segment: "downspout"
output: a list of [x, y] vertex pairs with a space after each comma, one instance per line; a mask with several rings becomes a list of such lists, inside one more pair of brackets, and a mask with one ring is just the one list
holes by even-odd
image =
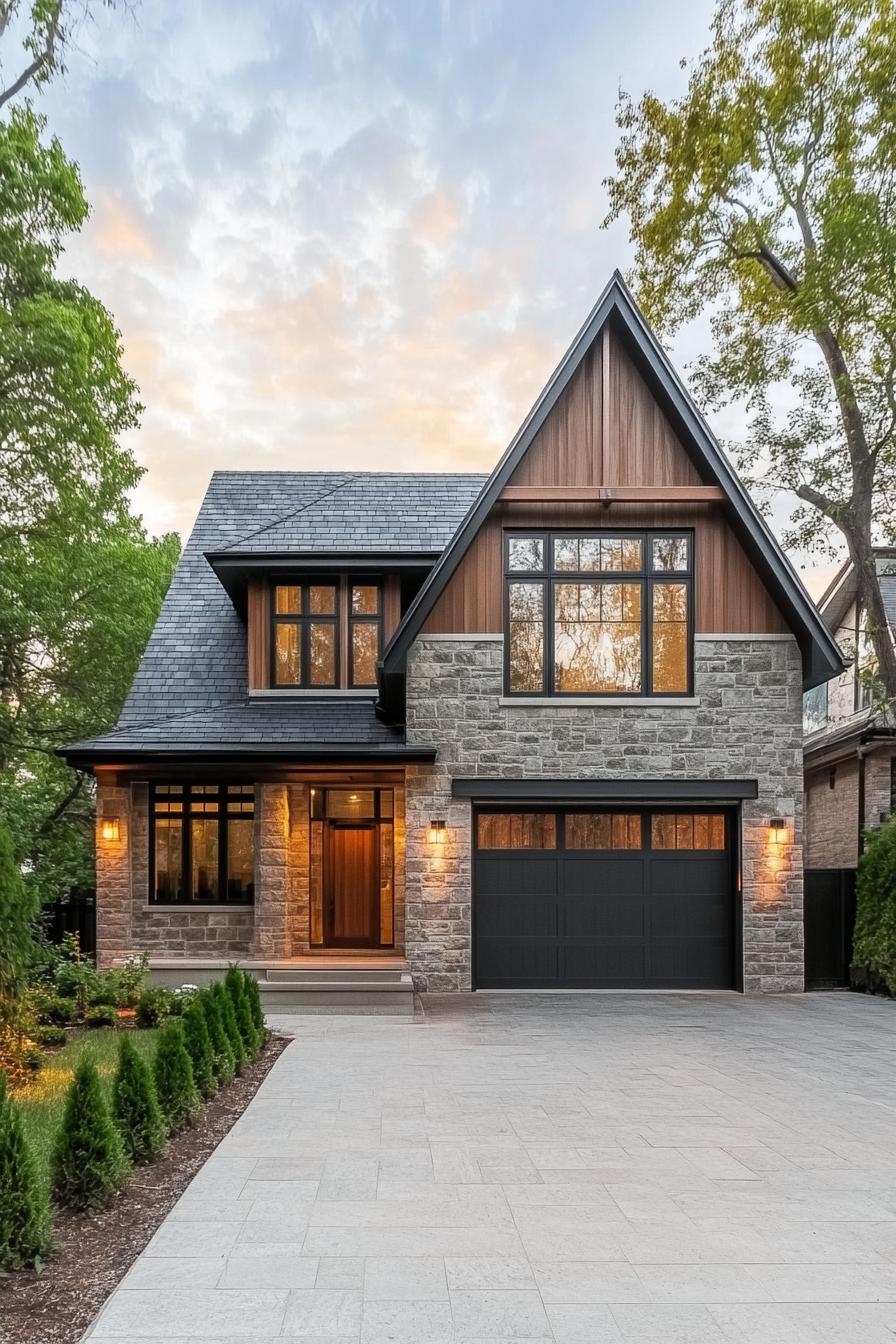
[[857, 828], [857, 864], [863, 853], [864, 839], [865, 787], [865, 757], [868, 747], [861, 743], [857, 749], [858, 773], [858, 805]]

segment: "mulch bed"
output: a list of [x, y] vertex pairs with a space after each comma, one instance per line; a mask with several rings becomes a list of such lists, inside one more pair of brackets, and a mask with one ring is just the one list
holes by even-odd
[[55, 1254], [41, 1272], [19, 1272], [0, 1277], [0, 1338], [4, 1344], [77, 1344], [103, 1304], [145, 1246], [200, 1167], [239, 1118], [289, 1040], [275, 1036], [248, 1070], [204, 1106], [196, 1126], [172, 1138], [162, 1158], [148, 1166], [136, 1169], [124, 1193], [104, 1211], [88, 1214], [59, 1210], [54, 1225]]

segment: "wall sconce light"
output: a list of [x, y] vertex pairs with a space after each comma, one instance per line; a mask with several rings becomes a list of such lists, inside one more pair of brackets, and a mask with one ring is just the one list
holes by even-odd
[[784, 818], [777, 817], [770, 820], [769, 825], [769, 839], [774, 844], [781, 844], [785, 843], [787, 835], [786, 823]]
[[118, 816], [112, 815], [102, 817], [100, 830], [102, 839], [109, 842], [117, 842], [120, 838], [120, 820]]
[[430, 820], [429, 831], [429, 839], [431, 843], [444, 844], [446, 839], [446, 823], [444, 819]]

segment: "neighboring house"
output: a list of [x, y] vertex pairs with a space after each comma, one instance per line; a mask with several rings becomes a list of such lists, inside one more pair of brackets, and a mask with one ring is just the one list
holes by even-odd
[[[864, 615], [857, 603], [854, 567], [848, 561], [835, 577], [819, 604], [821, 617], [846, 654], [849, 664], [840, 675], [808, 691], [804, 699], [806, 836], [804, 860], [807, 869], [855, 869], [862, 847], [863, 831], [879, 826], [896, 808], [896, 719], [882, 707], [874, 683], [874, 656], [865, 630]], [[881, 547], [876, 550], [876, 563], [891, 635], [896, 635], [896, 549]]]
[[314, 966], [406, 965], [420, 989], [646, 987], [800, 990], [803, 985], [802, 860], [802, 694], [843, 670], [837, 646], [618, 278], [614, 277], [492, 475], [216, 472], [116, 729], [64, 753], [97, 776], [98, 950], [103, 965], [146, 950], [156, 970], [194, 980], [238, 957], [269, 982], [315, 974]]

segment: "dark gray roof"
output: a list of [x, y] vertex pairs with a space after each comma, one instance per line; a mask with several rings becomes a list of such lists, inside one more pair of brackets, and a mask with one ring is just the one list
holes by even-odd
[[487, 476], [470, 474], [227, 472], [214, 475], [206, 502], [227, 527], [236, 522], [235, 535], [223, 545], [205, 545], [205, 551], [232, 551], [239, 554], [355, 551], [442, 552], [481, 489]]
[[199, 755], [209, 751], [239, 754], [277, 750], [298, 756], [343, 751], [383, 754], [400, 754], [405, 751], [404, 736], [375, 718], [372, 699], [339, 700], [251, 699], [245, 694], [239, 700], [210, 709], [144, 724], [125, 724], [102, 736], [78, 743], [67, 749], [68, 756], [89, 755], [99, 752], [110, 757], [135, 753], [189, 753]]
[[[260, 708], [247, 700], [247, 629], [205, 557], [207, 553], [232, 552], [313, 554], [317, 552], [387, 552], [404, 554], [441, 552], [486, 480], [480, 475], [348, 472], [227, 472], [214, 473], [114, 732], [96, 742], [124, 745], [120, 730], [152, 725], [141, 739], [148, 747], [168, 736], [173, 743], [214, 739], [243, 742], [246, 734], [262, 733], [258, 741], [324, 741], [317, 733], [335, 731], [342, 710], [296, 700]], [[393, 739], [374, 717], [370, 701], [352, 705], [345, 715], [346, 732], [365, 742], [362, 719], [382, 744]]]

